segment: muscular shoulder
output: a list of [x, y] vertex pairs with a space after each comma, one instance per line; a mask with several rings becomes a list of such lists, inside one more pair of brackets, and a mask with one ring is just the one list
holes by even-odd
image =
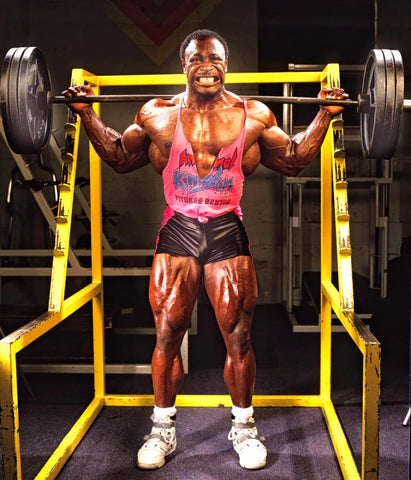
[[153, 99], [143, 105], [143, 106], [137, 114], [134, 122], [142, 126], [146, 123], [146, 122], [159, 116], [168, 115], [171, 109], [176, 107], [180, 103], [181, 96], [177, 95], [170, 100], [166, 100], [159, 98]]
[[248, 100], [247, 102], [248, 116], [253, 119], [262, 123], [266, 129], [275, 126], [277, 126], [277, 122], [274, 115], [270, 109], [263, 103], [259, 101], [253, 100]]

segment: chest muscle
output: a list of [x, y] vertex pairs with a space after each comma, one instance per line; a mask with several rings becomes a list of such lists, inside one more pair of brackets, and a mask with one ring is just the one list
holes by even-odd
[[[208, 112], [201, 113], [182, 108], [181, 119], [185, 138], [191, 144], [198, 172], [201, 177], [205, 176], [211, 169], [216, 157], [221, 149], [230, 146], [236, 140], [244, 125], [244, 110], [240, 108], [228, 108], [217, 111], [215, 110]], [[160, 173], [167, 164], [175, 132], [178, 112], [178, 106], [165, 117], [154, 118], [146, 124], [147, 131], [152, 141], [149, 150], [149, 157], [155, 169]], [[247, 155], [249, 148], [254, 145], [261, 132], [261, 126], [247, 118], [246, 127], [246, 138], [244, 148], [244, 159], [251, 160], [258, 163], [259, 158], [254, 158], [259, 153], [259, 149], [252, 148]]]

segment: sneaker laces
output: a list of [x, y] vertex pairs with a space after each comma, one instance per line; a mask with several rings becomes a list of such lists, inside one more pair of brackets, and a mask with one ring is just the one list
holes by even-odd
[[234, 446], [238, 445], [244, 441], [248, 439], [264, 440], [264, 437], [260, 437], [259, 435], [253, 418], [252, 417], [245, 422], [237, 422], [233, 421], [233, 425], [228, 435], [228, 440], [233, 441]]
[[169, 445], [175, 440], [175, 429], [173, 428], [175, 423], [172, 419], [167, 419], [164, 421], [159, 421], [155, 420], [153, 413], [150, 418], [153, 422], [153, 426], [150, 434], [146, 435], [144, 438], [145, 441], [153, 439], [159, 439], [166, 444]]

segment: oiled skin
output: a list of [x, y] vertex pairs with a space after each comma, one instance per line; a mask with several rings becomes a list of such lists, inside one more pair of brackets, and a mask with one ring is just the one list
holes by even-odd
[[[224, 378], [234, 405], [244, 408], [251, 405], [256, 373], [255, 359], [250, 340], [251, 323], [257, 300], [257, 282], [252, 257], [241, 256], [201, 266], [193, 257], [174, 257], [167, 254], [157, 254], [154, 258], [150, 280], [149, 298], [156, 324], [157, 340], [152, 359], [152, 375], [156, 406], [161, 407], [173, 406], [184, 376], [180, 350], [182, 339], [189, 325], [194, 303], [197, 297], [202, 277], [227, 349]], [[117, 172], [126, 173], [150, 163], [160, 175], [167, 164], [175, 130], [179, 105], [184, 98], [184, 107], [180, 113], [185, 136], [192, 146], [198, 173], [202, 179], [209, 173], [220, 149], [233, 143], [244, 124], [244, 104], [238, 96], [226, 90], [224, 84], [227, 61], [223, 46], [216, 38], [190, 41], [186, 50], [182, 64], [187, 80], [186, 90], [169, 101], [155, 99], [144, 105], [137, 115], [134, 123], [122, 135], [104, 124], [97, 116], [89, 104], [71, 104], [71, 108], [80, 115], [87, 133], [100, 157]], [[245, 176], [249, 175], [261, 164], [282, 174], [293, 176], [310, 164], [320, 148], [332, 117], [342, 112], [342, 107], [322, 107], [308, 128], [291, 139], [278, 126], [273, 113], [261, 102], [249, 100], [247, 106], [246, 133], [242, 169]], [[339, 99], [348, 97], [342, 89], [322, 89], [318, 96]], [[63, 93], [67, 96], [92, 95], [90, 86], [71, 87]]]

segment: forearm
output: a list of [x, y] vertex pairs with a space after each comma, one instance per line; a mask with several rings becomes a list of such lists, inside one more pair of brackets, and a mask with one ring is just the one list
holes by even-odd
[[310, 164], [317, 154], [323, 141], [332, 118], [333, 114], [327, 110], [321, 109], [312, 122], [304, 131], [297, 134], [291, 138], [275, 125], [267, 129], [262, 133], [260, 141], [261, 157], [261, 164], [284, 175], [290, 176], [294, 176]]
[[134, 152], [127, 152], [122, 145], [122, 138], [121, 134], [113, 129], [106, 126], [91, 107], [89, 108], [84, 108], [79, 114], [87, 134], [95, 150], [102, 160], [113, 168], [117, 173], [125, 173], [136, 169], [148, 163], [147, 152], [146, 146], [144, 141], [141, 142], [141, 148]]
[[319, 151], [323, 142], [332, 118], [333, 118], [333, 114], [324, 109], [320, 109], [316, 116], [309, 126], [303, 131], [291, 138], [291, 142], [287, 150], [286, 157], [286, 163], [291, 167], [301, 170], [310, 164]]

